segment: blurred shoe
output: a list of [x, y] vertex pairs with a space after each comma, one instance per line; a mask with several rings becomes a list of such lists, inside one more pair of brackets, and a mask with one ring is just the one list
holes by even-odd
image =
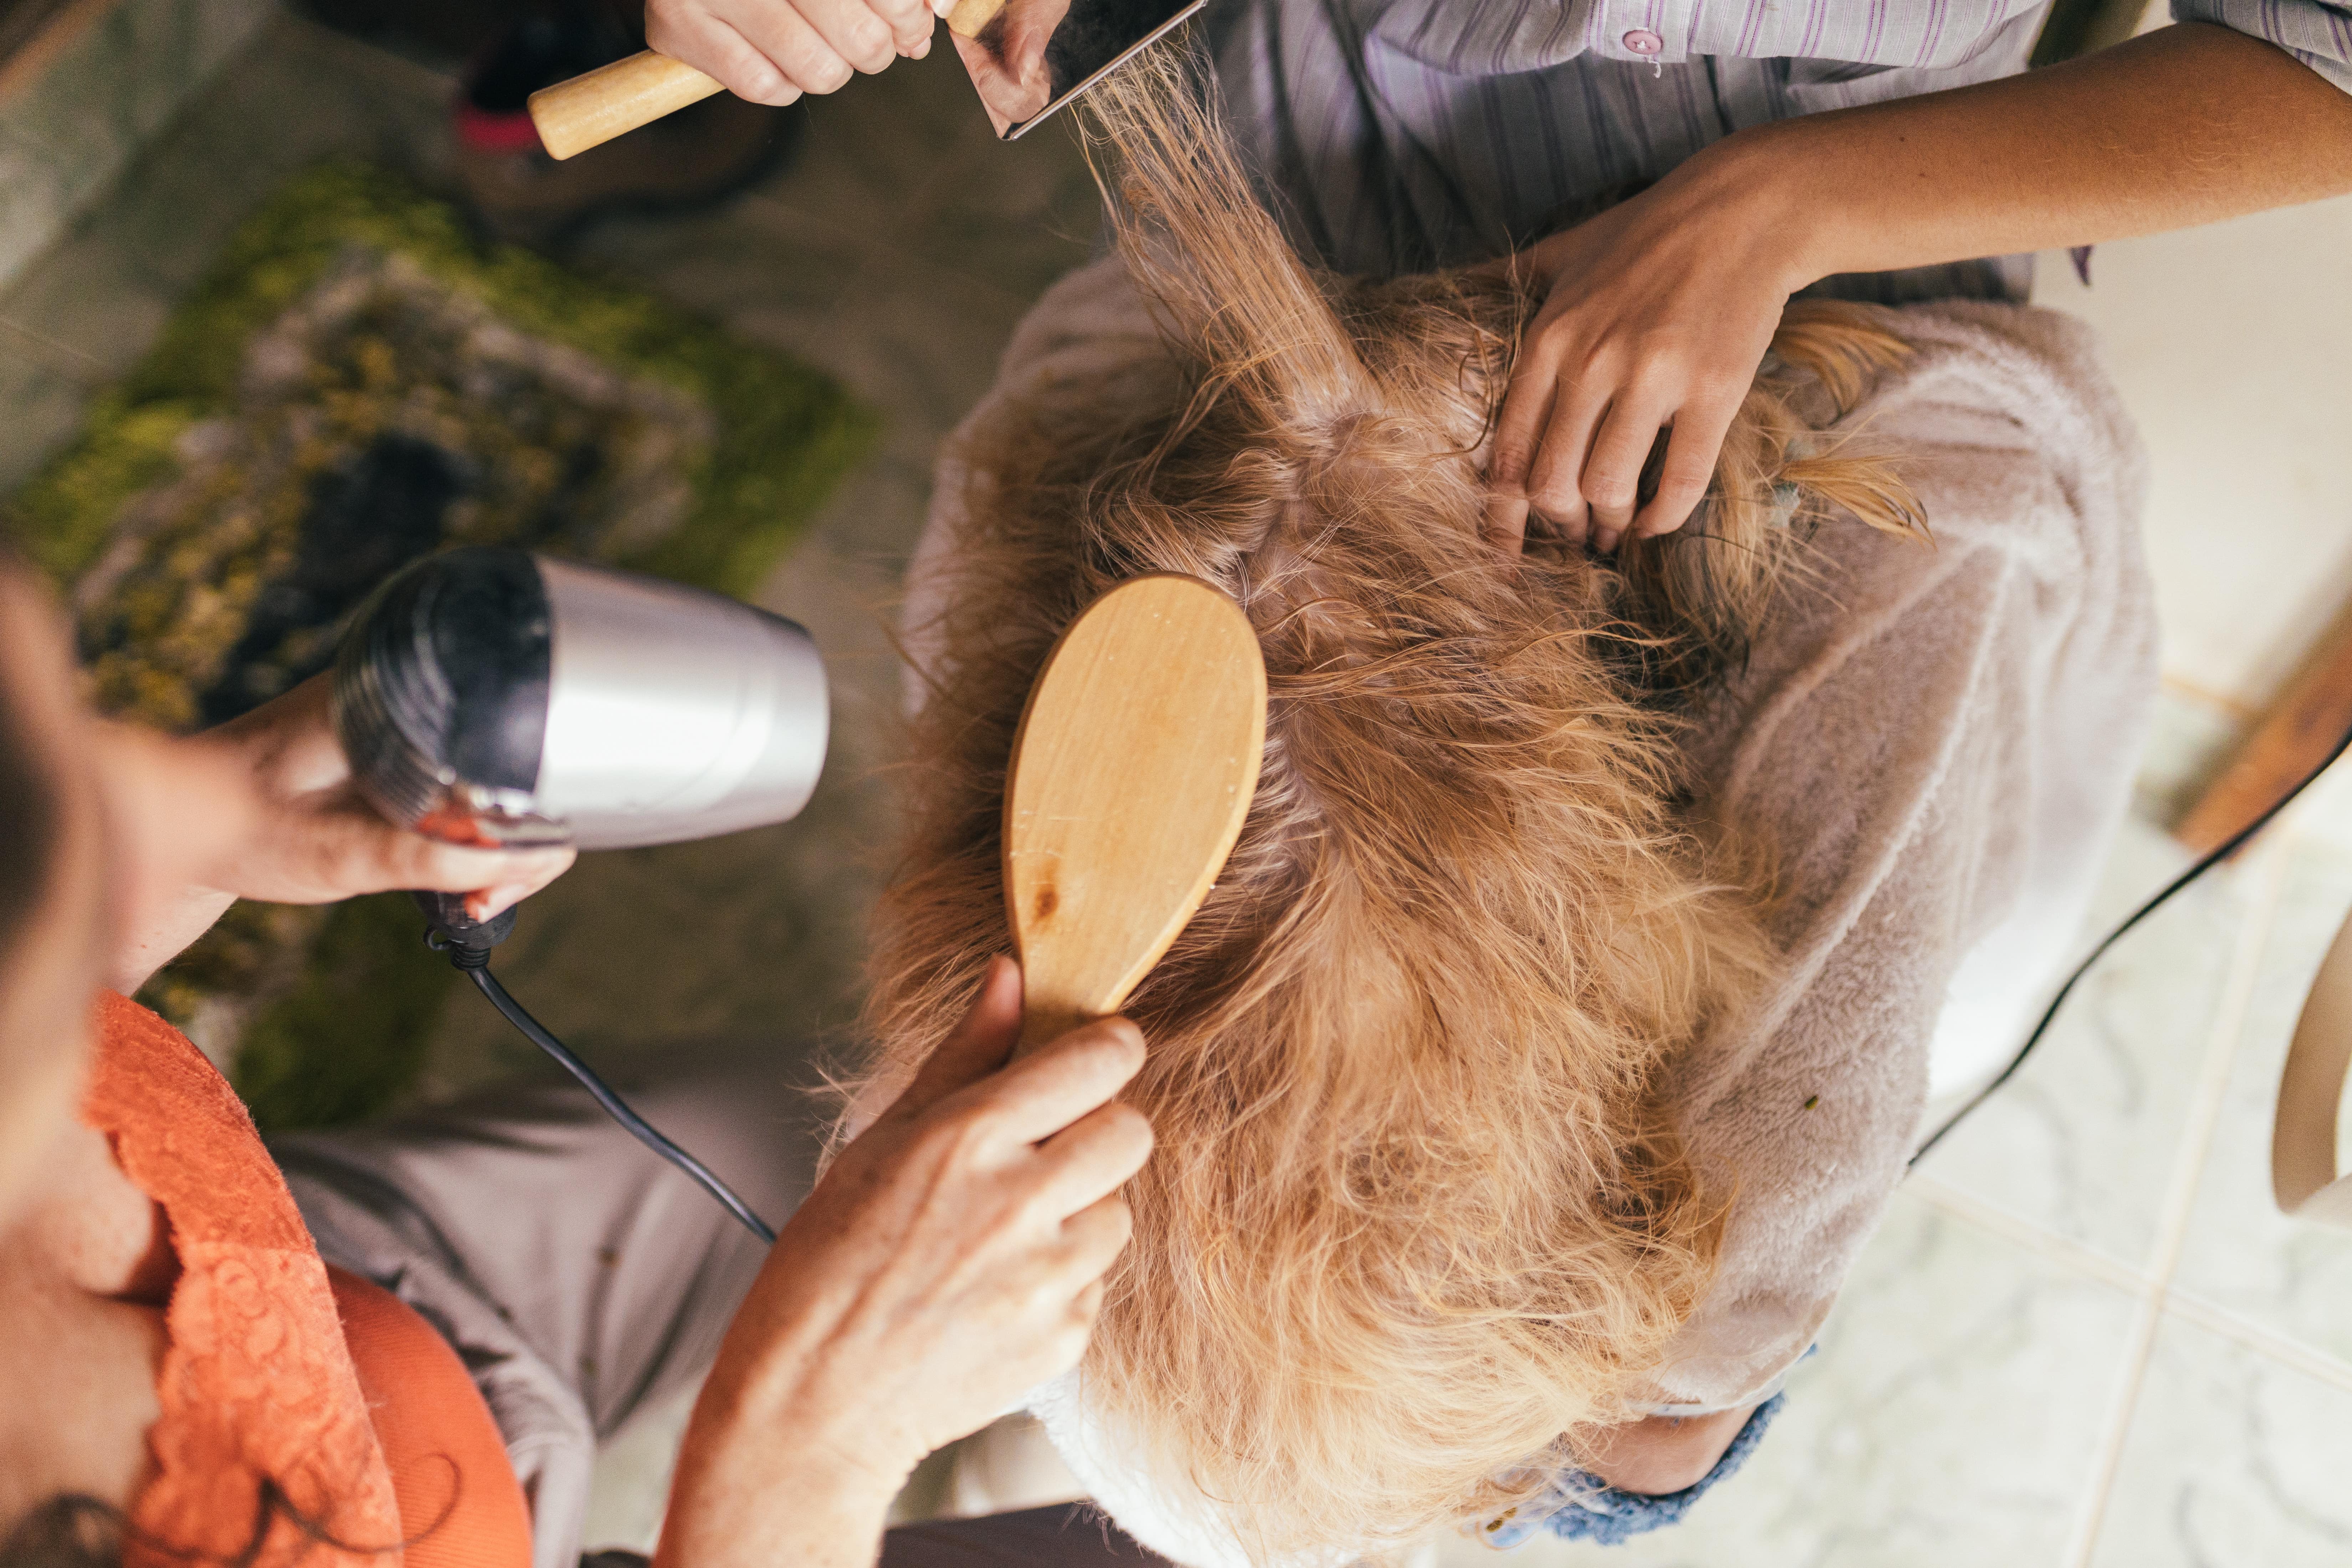
[[497, 237], [534, 245], [548, 245], [589, 218], [615, 210], [675, 210], [716, 203], [780, 167], [795, 152], [805, 128], [805, 103], [777, 109], [748, 102], [723, 92], [560, 163], [545, 153], [525, 107], [530, 92], [628, 56], [643, 47], [641, 39], [596, 0], [574, 0], [519, 23], [492, 42], [464, 74], [454, 110], [457, 172], [464, 191], [484, 227]]

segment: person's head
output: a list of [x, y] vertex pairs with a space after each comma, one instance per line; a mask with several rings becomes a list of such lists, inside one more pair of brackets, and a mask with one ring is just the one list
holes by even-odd
[[109, 860], [86, 719], [76, 697], [61, 617], [37, 578], [0, 544], [0, 1228], [5, 1227], [58, 1129], [70, 1115], [88, 1049], [89, 1017], [109, 935]]
[[1145, 571], [1188, 572], [1233, 595], [1259, 630], [1271, 696], [1261, 784], [1237, 847], [1198, 916], [1129, 1003], [1151, 1054], [1129, 1096], [1155, 1123], [1156, 1153], [1128, 1191], [1137, 1221], [1083, 1371], [1087, 1401], [1119, 1424], [1146, 1469], [1209, 1498], [1255, 1557], [1373, 1548], [1507, 1507], [1600, 1425], [1641, 1413], [1644, 1377], [1706, 1289], [1730, 1182], [1696, 1169], [1676, 1138], [1667, 1097], [1677, 1056], [1737, 1016], [1771, 963], [1747, 863], [1687, 801], [1675, 714], [1706, 669], [1737, 654], [1806, 514], [1836, 500], [1900, 531], [1916, 519], [1885, 466], [1800, 448], [1802, 403], [1833, 404], [1901, 346], [1861, 317], [1795, 312], [1732, 437], [1708, 510], [1679, 539], [1633, 544], [1613, 563], [1535, 541], [1522, 556], [1481, 540], [1483, 443], [1534, 296], [1502, 269], [1364, 284], [1303, 268], [1250, 195], [1216, 124], [1166, 73], [1129, 73], [1094, 90], [1124, 255], [1163, 323], [1167, 362], [1029, 387], [976, 430], [929, 698], [914, 732], [914, 829], [881, 914], [869, 1020], [890, 1074], [940, 1039], [989, 955], [1010, 946], [998, 867], [1004, 768], [1025, 694], [1056, 634], [1100, 591]]
[[112, 980], [127, 910], [153, 905], [162, 891], [199, 882], [246, 825], [235, 770], [186, 742], [95, 719], [78, 690], [67, 624], [45, 583], [0, 541], [0, 1229], [5, 1229], [56, 1131], [69, 1123], [89, 1049], [89, 1021], [99, 988]]

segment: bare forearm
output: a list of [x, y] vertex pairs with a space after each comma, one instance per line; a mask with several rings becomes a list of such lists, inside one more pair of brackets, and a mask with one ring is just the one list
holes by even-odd
[[1734, 136], [1693, 162], [1697, 182], [1782, 231], [1791, 287], [1836, 272], [1877, 270], [2105, 241], [2191, 226], [2352, 191], [2352, 97], [2274, 46], [2213, 26], [2189, 23], [2160, 30], [2074, 62], [1978, 86], [1776, 123]]
[[[681, 1446], [655, 1568], [761, 1568], [788, 1562], [799, 1568], [872, 1568], [878, 1556], [882, 1532], [903, 1468], [877, 1463], [838, 1435], [844, 1421], [809, 1420], [807, 1391], [796, 1378], [775, 1387], [776, 1373], [749, 1373], [741, 1345], [730, 1339], [706, 1382]], [[821, 1339], [799, 1323], [781, 1333], [772, 1353], [786, 1366], [809, 1363], [824, 1353]]]
[[892, 1496], [826, 1476], [820, 1467], [799, 1463], [779, 1444], [761, 1454], [755, 1441], [750, 1453], [729, 1454], [689, 1447], [682, 1452], [655, 1568], [766, 1568], [784, 1563], [798, 1568], [874, 1568]]

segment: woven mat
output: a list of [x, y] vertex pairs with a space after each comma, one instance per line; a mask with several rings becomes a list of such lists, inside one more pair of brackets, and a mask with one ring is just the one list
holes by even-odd
[[[70, 596], [92, 700], [101, 710], [184, 732], [233, 718], [327, 667], [341, 629], [370, 589], [410, 559], [459, 544], [512, 544], [602, 561], [746, 595], [873, 440], [875, 419], [821, 372], [749, 346], [638, 291], [577, 275], [524, 249], [478, 246], [457, 212], [377, 169], [339, 163], [298, 177], [237, 232], [217, 268], [168, 322], [155, 349], [120, 385], [95, 401], [79, 435], [8, 507], [11, 530]], [[225, 1066], [266, 1130], [338, 1124], [362, 1118], [396, 1099], [415, 1079], [431, 1026], [455, 976], [418, 951], [419, 918], [403, 894], [318, 910], [244, 902], [142, 994]]]

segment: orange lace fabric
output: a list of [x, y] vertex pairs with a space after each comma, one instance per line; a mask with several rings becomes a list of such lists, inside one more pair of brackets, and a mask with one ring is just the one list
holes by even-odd
[[[84, 1121], [109, 1135], [124, 1173], [162, 1206], [183, 1271], [166, 1308], [167, 1349], [157, 1378], [161, 1414], [148, 1437], [157, 1471], [131, 1505], [125, 1568], [190, 1568], [191, 1563], [247, 1561], [255, 1568], [339, 1568], [400, 1564], [403, 1532], [394, 1486], [338, 1317], [326, 1270], [244, 1107], [211, 1064], [163, 1019], [118, 995], [105, 994], [99, 1006], [100, 1051], [84, 1104]], [[269, 1482], [327, 1541], [279, 1516], [248, 1558]]]

